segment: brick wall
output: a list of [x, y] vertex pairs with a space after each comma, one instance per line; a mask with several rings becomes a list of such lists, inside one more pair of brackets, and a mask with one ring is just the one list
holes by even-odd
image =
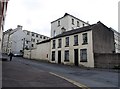
[[98, 53], [94, 54], [94, 59], [95, 67], [98, 68], [114, 68], [119, 65], [120, 67], [120, 53], [112, 54], [114, 53], [103, 53], [99, 54], [101, 53]]

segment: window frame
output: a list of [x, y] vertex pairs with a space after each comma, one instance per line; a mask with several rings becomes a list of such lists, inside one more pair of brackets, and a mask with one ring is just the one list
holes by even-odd
[[69, 62], [69, 50], [65, 50], [64, 53], [64, 59], [65, 57], [64, 62]]
[[74, 19], [72, 17], [72, 23], [74, 26]]
[[[88, 62], [87, 51], [87, 49], [80, 49], [80, 62]], [[83, 58], [84, 55], [86, 55], [86, 59]]]
[[51, 61], [55, 61], [55, 51], [52, 51], [52, 57]]
[[69, 47], [69, 37], [66, 37], [65, 39], [66, 43], [65, 41], [66, 44], [65, 47]]
[[[74, 46], [80, 45], [78, 43], [78, 35], [74, 35]], [[76, 39], [75, 40], [75, 38], [76, 38]]]
[[55, 49], [56, 45], [56, 40], [53, 40], [52, 43], [52, 49]]
[[60, 21], [58, 21], [58, 28], [60, 25]]
[[62, 46], [62, 39], [60, 39], [62, 38], [58, 39], [58, 48], [61, 48]]
[[[88, 33], [83, 33], [82, 35], [83, 41], [82, 45], [88, 44]], [[85, 40], [86, 40], [86, 41], [85, 42]]]

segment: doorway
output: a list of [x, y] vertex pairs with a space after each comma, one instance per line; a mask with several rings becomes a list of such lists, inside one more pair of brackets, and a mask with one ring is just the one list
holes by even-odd
[[78, 66], [78, 49], [74, 49], [74, 60], [75, 66]]
[[61, 51], [58, 51], [58, 64], [61, 64]]

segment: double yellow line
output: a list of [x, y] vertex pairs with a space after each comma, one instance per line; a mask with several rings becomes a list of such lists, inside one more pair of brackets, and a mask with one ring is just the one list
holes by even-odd
[[70, 79], [64, 77], [59, 75], [52, 72], [48, 72], [53, 75], [61, 78], [77, 86], [78, 87], [80, 87], [82, 89], [91, 89], [85, 85], [81, 84], [80, 83]]

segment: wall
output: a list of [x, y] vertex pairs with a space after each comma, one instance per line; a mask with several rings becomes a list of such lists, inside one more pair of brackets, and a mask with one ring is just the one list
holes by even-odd
[[[84, 26], [88, 26], [89, 25], [84, 22], [83, 22], [82, 21], [70, 15], [66, 15], [68, 16], [63, 17], [60, 19], [56, 20], [56, 21], [51, 23], [51, 37], [55, 37], [54, 36], [53, 34], [55, 29], [56, 35], [61, 34], [61, 28], [63, 27], [67, 30], [65, 31], [73, 30], [74, 27], [74, 29], [78, 28], [83, 27], [83, 24], [84, 23], [85, 25]], [[77, 27], [77, 21], [79, 21], [80, 27]], [[72, 19], [74, 19], [74, 26], [72, 23]], [[60, 26], [58, 26], [58, 21], [60, 21]]]
[[24, 58], [34, 59], [41, 60], [49, 61], [50, 57], [50, 42], [46, 42], [46, 43], [39, 44], [37, 45], [37, 49], [29, 50], [25, 50], [24, 53]]
[[108, 28], [100, 22], [98, 22], [97, 25], [92, 28], [93, 29], [92, 33], [93, 31], [93, 52], [96, 53], [113, 53], [115, 51], [114, 40], [114, 35], [113, 31]]
[[115, 68], [115, 66], [119, 65], [120, 67], [120, 58], [119, 60], [120, 56], [120, 53], [113, 54], [111, 53], [103, 53], [99, 54], [95, 54], [94, 56], [95, 60], [95, 67], [100, 68]]
[[[68, 16], [65, 17], [52, 23], [51, 24], [51, 37], [54, 37], [53, 32], [54, 34], [54, 29], [56, 33], [56, 35], [61, 34], [61, 28], [64, 27], [67, 31], [68, 29]], [[58, 26], [58, 21], [60, 21], [60, 26]]]
[[14, 53], [21, 54], [20, 50], [23, 50], [23, 45], [24, 39], [26, 36], [24, 32], [23, 33], [22, 29], [17, 29], [17, 31], [12, 34], [10, 34], [10, 40], [9, 41], [11, 42], [10, 46], [11, 44], [10, 48], [11, 46], [11, 51]]
[[[51, 53], [50, 62], [54, 63], [58, 63], [58, 51], [61, 50], [61, 63], [70, 65], [74, 65], [74, 49], [78, 49], [78, 57], [79, 65], [82, 65], [88, 67], [94, 67], [94, 61], [93, 54], [92, 39], [92, 31], [86, 31], [88, 32], [79, 33], [77, 34], [78, 36], [78, 44], [80, 45], [76, 46], [72, 46], [74, 45], [74, 35], [77, 35], [75, 34], [73, 35], [70, 35], [69, 38], [69, 47], [65, 47], [65, 38], [67, 37], [62, 37], [62, 47], [60, 48], [58, 48], [58, 39], [60, 38], [55, 39], [56, 41], [56, 48], [54, 49], [52, 49], [52, 41], [54, 40], [51, 40]], [[80, 62], [80, 49], [85, 49], [83, 48], [87, 49], [87, 56], [88, 62]], [[88, 44], [86, 45], [82, 45], [83, 39], [82, 38], [82, 34], [84, 33], [88, 33]], [[65, 56], [64, 54], [65, 50], [69, 50], [69, 62], [64, 62]], [[52, 51], [55, 51], [55, 61], [52, 61]]]

